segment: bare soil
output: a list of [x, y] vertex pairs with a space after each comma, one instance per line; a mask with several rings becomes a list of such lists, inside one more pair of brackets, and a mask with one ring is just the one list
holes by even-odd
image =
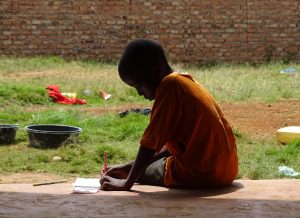
[[[276, 136], [276, 130], [283, 127], [288, 126], [300, 126], [300, 100], [295, 100], [293, 101], [282, 101], [270, 103], [224, 103], [220, 104], [220, 108], [221, 107], [227, 119], [235, 129], [237, 129], [242, 132], [251, 137], [268, 138]], [[101, 107], [95, 108], [88, 108], [84, 110], [95, 115], [100, 114], [111, 112], [119, 112], [133, 108], [146, 108], [146, 106], [139, 104], [128, 104], [110, 108], [105, 108]]]
[[288, 126], [300, 126], [300, 100], [293, 101], [282, 101], [271, 103], [225, 103], [220, 105], [225, 115], [233, 127], [246, 134], [252, 137], [267, 138], [276, 136], [276, 130], [283, 127]]

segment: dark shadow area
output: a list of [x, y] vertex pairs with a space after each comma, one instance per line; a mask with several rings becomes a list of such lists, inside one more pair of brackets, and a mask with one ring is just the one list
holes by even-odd
[[[10, 218], [23, 217], [100, 217], [152, 217], [156, 216], [161, 217], [180, 217], [184, 216], [191, 217], [299, 217], [300, 205], [300, 200], [282, 200], [285, 198], [280, 197], [271, 200], [262, 196], [258, 199], [253, 199], [248, 196], [252, 189], [244, 192], [243, 185], [237, 182], [230, 187], [225, 189], [203, 190], [166, 189], [162, 188], [157, 191], [142, 192], [137, 185], [132, 192], [105, 192], [101, 191], [96, 194], [58, 194], [36, 193], [28, 193], [4, 191], [0, 192], [0, 217]], [[53, 191], [59, 193], [62, 189], [58, 186], [52, 185]], [[252, 196], [256, 197], [252, 190]], [[37, 187], [36, 191], [41, 192]], [[288, 193], [285, 197], [289, 197]]]
[[[182, 199], [184, 198], [203, 197], [209, 197], [221, 195], [226, 194], [237, 191], [238, 190], [244, 188], [243, 184], [242, 184], [238, 182], [233, 182], [230, 186], [221, 188], [213, 188], [193, 189], [169, 189], [161, 191], [149, 192], [140, 191], [133, 188], [131, 191], [132, 192], [138, 193], [140, 197], [153, 196], [157, 195], [161, 198], [174, 198], [174, 197]], [[139, 185], [135, 185], [136, 187]]]

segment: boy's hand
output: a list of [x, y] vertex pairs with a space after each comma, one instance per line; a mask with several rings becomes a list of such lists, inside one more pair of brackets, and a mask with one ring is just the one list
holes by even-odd
[[[108, 170], [107, 171], [105, 175], [100, 181], [102, 190], [113, 191], [125, 191], [130, 190], [133, 185], [138, 177], [141, 175], [149, 164], [155, 153], [155, 150], [144, 148], [141, 145], [140, 147], [135, 161], [128, 164], [121, 166], [118, 170], [118, 166], [117, 168], [112, 168]], [[127, 180], [114, 178], [108, 175], [113, 175], [111, 174], [115, 173], [119, 176], [125, 176], [121, 174], [125, 173], [128, 174], [128, 175], [126, 179]], [[127, 172], [128, 168], [126, 171], [125, 169], [129, 166], [130, 166], [129, 175]]]
[[119, 179], [113, 178], [109, 176], [105, 176], [100, 180], [101, 188], [102, 190], [109, 191], [128, 191], [133, 186], [131, 185], [127, 185], [126, 180], [123, 179]]
[[132, 166], [132, 164], [130, 163], [126, 164], [121, 164], [110, 166], [108, 167], [106, 172], [105, 175], [108, 176], [118, 179], [125, 179], [127, 178]]

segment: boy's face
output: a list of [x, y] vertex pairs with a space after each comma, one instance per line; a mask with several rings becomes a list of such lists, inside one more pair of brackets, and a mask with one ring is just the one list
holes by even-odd
[[155, 98], [156, 91], [159, 85], [160, 81], [159, 79], [148, 78], [146, 79], [131, 78], [127, 77], [129, 78], [122, 78], [123, 82], [124, 82], [128, 85], [135, 88], [140, 96], [144, 96], [144, 98], [150, 100], [154, 100]]

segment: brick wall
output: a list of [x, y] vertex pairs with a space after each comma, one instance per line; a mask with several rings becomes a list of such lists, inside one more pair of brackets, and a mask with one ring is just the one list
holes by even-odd
[[212, 0], [208, 1], [198, 0], [81, 0], [0, 0], [0, 54], [29, 56], [40, 55], [58, 55], [68, 58], [93, 59], [118, 59], [125, 46], [131, 39], [144, 37], [157, 40], [163, 45], [169, 58], [175, 61], [182, 61], [198, 64], [204, 62], [213, 62], [217, 61], [224, 62], [259, 62], [272, 59], [292, 59], [300, 61], [300, 0]]

